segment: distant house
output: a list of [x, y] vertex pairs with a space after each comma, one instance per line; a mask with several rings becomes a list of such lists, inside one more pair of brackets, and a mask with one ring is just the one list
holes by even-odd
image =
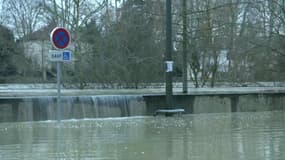
[[48, 61], [48, 53], [52, 46], [49, 39], [49, 35], [53, 28], [56, 26], [55, 23], [51, 23], [51, 24], [44, 27], [36, 31], [31, 34], [20, 39], [23, 43], [24, 50], [24, 54], [26, 58], [30, 59], [32, 64], [31, 64], [35, 70], [41, 71], [43, 74], [43, 79], [46, 80], [47, 70], [50, 70], [52, 66]]
[[52, 23], [38, 30], [27, 36], [22, 38], [21, 40], [23, 43], [24, 51], [24, 55], [31, 60], [33, 68], [43, 73], [43, 79], [46, 80], [47, 76], [47, 72], [51, 73], [52, 74], [56, 74], [51, 72], [53, 64], [49, 61], [49, 50], [53, 49], [53, 47], [50, 41], [50, 34], [53, 29], [57, 26], [56, 23]]

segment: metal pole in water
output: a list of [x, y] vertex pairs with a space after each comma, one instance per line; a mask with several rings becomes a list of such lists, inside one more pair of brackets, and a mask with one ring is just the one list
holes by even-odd
[[172, 63], [173, 65], [172, 58], [172, 23], [171, 4], [171, 0], [166, 0], [166, 62], [168, 62], [170, 67], [170, 71], [169, 69], [166, 73], [166, 103], [168, 108], [171, 108], [172, 104], [173, 87], [172, 84]]
[[61, 120], [61, 81], [60, 83], [61, 79], [61, 62], [57, 62], [57, 121], [60, 122]]

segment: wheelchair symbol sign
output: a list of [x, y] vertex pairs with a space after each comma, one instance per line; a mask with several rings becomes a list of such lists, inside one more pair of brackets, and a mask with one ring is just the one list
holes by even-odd
[[70, 61], [71, 60], [71, 56], [70, 52], [66, 51], [64, 51], [63, 54], [63, 61]]

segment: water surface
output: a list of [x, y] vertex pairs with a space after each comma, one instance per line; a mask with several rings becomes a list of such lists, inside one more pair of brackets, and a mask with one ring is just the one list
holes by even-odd
[[181, 117], [142, 117], [120, 118], [74, 120], [64, 121], [59, 124], [55, 121], [39, 122], [5, 123], [0, 123], [0, 159], [10, 160], [49, 159], [72, 159], [117, 160], [258, 160], [262, 159], [269, 160], [285, 160], [285, 112], [259, 112], [257, 113], [233, 113], [185, 115]]

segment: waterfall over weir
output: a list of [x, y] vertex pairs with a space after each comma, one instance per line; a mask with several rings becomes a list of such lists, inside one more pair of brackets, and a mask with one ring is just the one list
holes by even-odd
[[[90, 96], [62, 97], [61, 102], [61, 115], [62, 119], [75, 119], [92, 118], [115, 117], [122, 117], [133, 116], [146, 115], [146, 105], [142, 96], [138, 95], [102, 95], [100, 96]], [[37, 97], [21, 98], [21, 97], [6, 99], [4, 100], [0, 99], [0, 121], [31, 121], [52, 120], [56, 120], [56, 115], [57, 107], [56, 102], [56, 97]]]

